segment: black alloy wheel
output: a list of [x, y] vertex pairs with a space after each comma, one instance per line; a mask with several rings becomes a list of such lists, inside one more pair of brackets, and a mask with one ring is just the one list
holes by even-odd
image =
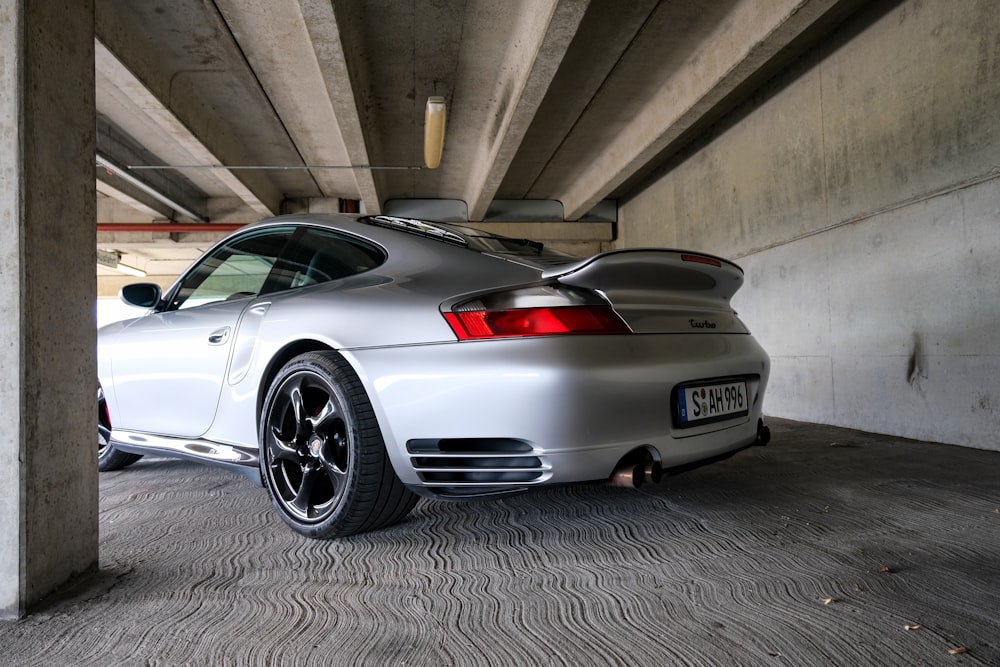
[[341, 537], [382, 527], [398, 521], [412, 509], [418, 499], [397, 478], [388, 459], [379, 427], [363, 386], [349, 365], [338, 354], [317, 352], [300, 355], [287, 364], [273, 381], [265, 401], [260, 425], [262, 474], [273, 503], [284, 521], [302, 535], [321, 539]]
[[103, 472], [121, 469], [141, 459], [141, 455], [118, 451], [110, 442], [111, 434], [111, 421], [103, 389], [99, 387], [97, 393], [98, 415], [98, 470]]

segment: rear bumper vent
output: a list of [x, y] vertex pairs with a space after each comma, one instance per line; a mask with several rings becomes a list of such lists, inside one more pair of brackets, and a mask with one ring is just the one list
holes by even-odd
[[466, 439], [417, 439], [406, 442], [412, 466], [427, 490], [438, 496], [459, 497], [489, 496], [520, 491], [526, 487], [546, 480], [550, 475], [550, 469], [539, 456], [531, 455], [533, 449], [529, 443], [520, 440], [501, 438], [470, 438]]

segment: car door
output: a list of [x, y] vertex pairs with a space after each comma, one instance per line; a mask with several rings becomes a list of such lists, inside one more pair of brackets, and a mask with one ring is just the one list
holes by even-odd
[[280, 272], [275, 270], [276, 261], [292, 234], [292, 227], [250, 231], [215, 248], [190, 269], [167, 296], [161, 309], [131, 323], [117, 338], [111, 364], [118, 410], [116, 428], [181, 437], [197, 437], [206, 432], [213, 422], [241, 317], [259, 294], [284, 288]]

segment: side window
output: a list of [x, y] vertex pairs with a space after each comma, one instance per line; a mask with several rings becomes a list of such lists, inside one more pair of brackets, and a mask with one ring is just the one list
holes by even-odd
[[315, 228], [305, 228], [294, 240], [286, 257], [282, 262], [282, 268], [290, 273], [290, 287], [301, 287], [336, 280], [370, 270], [382, 264], [386, 258], [385, 253], [377, 247], [365, 241], [334, 232]]
[[293, 232], [290, 228], [266, 230], [240, 237], [231, 242], [217, 248], [190, 271], [173, 297], [167, 310], [185, 309], [225, 300], [254, 296], [262, 291], [282, 250]]

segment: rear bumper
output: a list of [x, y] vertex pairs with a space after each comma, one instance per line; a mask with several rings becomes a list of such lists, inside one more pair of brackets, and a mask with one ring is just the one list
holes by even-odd
[[[425, 495], [463, 497], [511, 493], [535, 486], [607, 479], [622, 459], [641, 447], [666, 470], [725, 455], [755, 443], [769, 371], [769, 358], [751, 336], [735, 334], [661, 334], [493, 340], [343, 352], [363, 381], [373, 404], [393, 466], [403, 483]], [[678, 384], [723, 377], [745, 377], [749, 381], [750, 413], [734, 419], [685, 429], [675, 427], [671, 404], [672, 389]]]

